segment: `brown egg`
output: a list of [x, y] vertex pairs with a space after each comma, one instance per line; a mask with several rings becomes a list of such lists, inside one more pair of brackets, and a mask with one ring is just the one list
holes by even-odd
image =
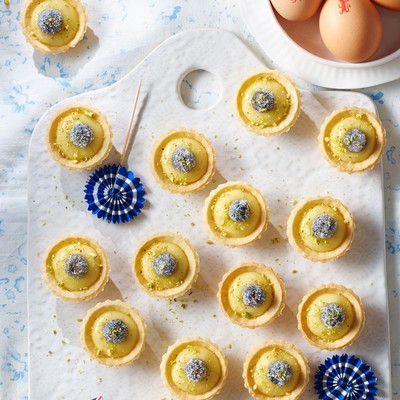
[[320, 6], [323, 0], [270, 0], [276, 11], [284, 18], [291, 21], [303, 21], [312, 17], [316, 13]]
[[392, 10], [399, 11], [400, 11], [400, 0], [372, 0], [376, 3], [381, 6]]
[[370, 0], [327, 0], [324, 4], [321, 10], [319, 22], [320, 31], [323, 41], [328, 49], [337, 57], [343, 60], [351, 62], [361, 62], [371, 58], [381, 45], [383, 33], [383, 26], [381, 16]]

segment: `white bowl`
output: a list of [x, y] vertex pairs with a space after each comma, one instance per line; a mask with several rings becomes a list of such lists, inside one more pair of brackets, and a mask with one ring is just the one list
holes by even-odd
[[[394, 12], [377, 7], [383, 16], [385, 33], [382, 47], [371, 60], [361, 63], [348, 63], [334, 57], [327, 49], [323, 43], [318, 28], [318, 15], [306, 22], [298, 22], [282, 21], [282, 17], [277, 17], [274, 12], [269, 0], [238, 0], [243, 18], [249, 30], [253, 35], [270, 60], [272, 66], [293, 74], [315, 85], [327, 88], [342, 89], [353, 89], [364, 88], [378, 85], [395, 80], [400, 78], [400, 12]], [[291, 28], [286, 28], [289, 23]]]
[[[343, 66], [343, 63], [348, 68], [354, 68], [373, 67], [384, 64], [400, 56], [400, 12], [391, 11], [382, 7], [376, 6], [382, 18], [384, 29], [384, 34], [381, 47], [370, 60], [360, 63], [350, 63], [339, 59], [329, 52], [322, 40], [319, 29], [319, 10], [310, 20], [296, 22], [287, 20], [282, 17], [276, 12], [271, 3], [267, 0], [266, 4], [275, 21], [285, 38], [289, 41], [301, 51], [307, 53], [307, 56], [315, 58], [316, 61], [332, 66]], [[341, 40], [340, 36], [337, 40]]]

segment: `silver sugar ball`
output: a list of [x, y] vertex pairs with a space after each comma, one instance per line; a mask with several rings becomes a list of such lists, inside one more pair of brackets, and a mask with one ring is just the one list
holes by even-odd
[[186, 148], [178, 148], [176, 149], [175, 149], [172, 155], [172, 164], [174, 168], [178, 171], [182, 173], [186, 173], [193, 169], [194, 168], [196, 164], [196, 160], [195, 156], [192, 151]]
[[69, 136], [72, 143], [79, 148], [84, 148], [88, 146], [93, 140], [94, 138], [94, 134], [92, 129], [89, 125], [82, 123], [78, 122], [70, 129]]
[[270, 90], [266, 89], [262, 89], [258, 91], [252, 96], [251, 102], [253, 109], [257, 111], [257, 112], [264, 113], [273, 109], [274, 108], [276, 103], [274, 95]]
[[330, 238], [335, 234], [337, 228], [337, 224], [335, 220], [330, 216], [326, 214], [321, 214], [314, 219], [312, 223], [312, 231], [315, 236], [321, 239], [325, 239]]
[[292, 377], [292, 371], [290, 365], [284, 361], [280, 360], [278, 360], [271, 364], [268, 370], [268, 371], [267, 375], [270, 381], [277, 385], [282, 387], [283, 386], [289, 382]]
[[242, 299], [245, 305], [248, 306], [255, 308], [261, 305], [265, 302], [266, 296], [266, 294], [264, 290], [260, 285], [256, 284], [252, 284], [245, 287], [242, 292]]
[[42, 32], [46, 34], [50, 34], [53, 35], [61, 31], [63, 25], [63, 21], [62, 14], [58, 10], [52, 9], [45, 9], [39, 14], [38, 21], [38, 25]]
[[70, 276], [74, 278], [80, 278], [84, 276], [88, 271], [88, 263], [86, 259], [86, 258], [81, 255], [77, 254], [71, 254], [66, 260], [64, 266], [65, 272]]
[[233, 221], [238, 222], [243, 222], [247, 220], [249, 218], [250, 214], [250, 208], [248, 202], [245, 200], [235, 200], [230, 204], [229, 211], [229, 216]]
[[335, 303], [329, 303], [321, 308], [320, 313], [320, 317], [322, 321], [327, 328], [336, 328], [340, 327], [343, 323], [345, 319], [345, 312], [343, 308], [339, 305]]
[[367, 143], [367, 138], [365, 133], [361, 130], [357, 128], [353, 128], [346, 133], [343, 138], [343, 143], [348, 150], [353, 153], [358, 153], [360, 152], [366, 147]]
[[194, 382], [198, 382], [202, 380], [206, 377], [208, 372], [208, 368], [205, 362], [199, 359], [190, 359], [186, 364], [184, 370], [186, 376], [190, 381]]
[[177, 262], [174, 256], [168, 253], [161, 253], [161, 254], [157, 256], [154, 260], [153, 265], [153, 267], [156, 273], [160, 276], [171, 276], [175, 271], [177, 266]]
[[115, 344], [120, 343], [125, 340], [128, 334], [128, 328], [126, 324], [122, 320], [118, 319], [114, 319], [106, 322], [103, 327], [103, 336], [107, 342]]

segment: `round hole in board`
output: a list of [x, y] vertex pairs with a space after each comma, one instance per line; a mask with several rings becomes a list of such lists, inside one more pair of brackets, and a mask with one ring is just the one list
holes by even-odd
[[184, 76], [181, 82], [180, 89], [180, 93], [183, 103], [189, 108], [197, 110], [210, 108], [215, 105], [219, 101], [222, 90], [220, 79], [208, 71], [203, 69], [196, 69]]

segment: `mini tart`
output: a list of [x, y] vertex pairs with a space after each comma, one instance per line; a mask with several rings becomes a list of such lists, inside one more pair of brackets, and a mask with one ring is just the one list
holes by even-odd
[[[58, 114], [51, 123], [48, 130], [47, 141], [49, 150], [53, 158], [63, 166], [69, 169], [76, 170], [84, 170], [92, 168], [101, 163], [108, 155], [112, 146], [112, 133], [110, 125], [104, 116], [97, 110], [91, 107], [85, 106], [71, 106]], [[71, 130], [78, 124], [83, 124], [91, 129], [92, 133], [92, 140], [83, 148], [76, 146], [71, 139]]]
[[[311, 344], [321, 349], [330, 350], [341, 349], [352, 344], [360, 335], [364, 327], [365, 321], [365, 316], [364, 307], [359, 297], [350, 289], [340, 285], [332, 284], [328, 284], [319, 286], [313, 289], [304, 296], [298, 310], [298, 327], [305, 339]], [[344, 313], [340, 319], [340, 325], [331, 327], [325, 324], [322, 318], [321, 313], [328, 304], [334, 304], [340, 306]], [[332, 312], [331, 316], [338, 318], [339, 313], [336, 307]]]
[[[210, 341], [199, 337], [181, 339], [168, 348], [162, 359], [161, 366], [161, 374], [164, 385], [169, 389], [172, 394], [182, 400], [205, 400], [210, 399], [217, 395], [225, 384], [227, 376], [227, 361], [225, 356], [218, 346]], [[189, 379], [187, 373], [193, 360], [200, 361], [200, 368], [205, 365], [205, 369], [198, 369], [202, 374], [197, 375], [197, 379]]]
[[[267, 136], [277, 135], [288, 131], [295, 123], [300, 113], [300, 95], [298, 90], [294, 84], [289, 78], [278, 71], [274, 70], [268, 70], [251, 76], [246, 79], [241, 85], [236, 98], [236, 109], [240, 120], [248, 129], [257, 134]], [[269, 109], [261, 108], [265, 105], [259, 97], [256, 101], [257, 94], [262, 93], [259, 91], [268, 91], [272, 96], [272, 102]]]
[[[281, 400], [297, 400], [304, 391], [309, 380], [309, 369], [307, 360], [299, 348], [292, 344], [285, 341], [272, 341], [266, 343], [255, 349], [248, 355], [244, 364], [243, 376], [245, 385], [249, 392], [255, 399], [260, 400], [278, 399]], [[273, 370], [277, 362], [290, 367], [290, 375], [282, 373], [277, 377], [282, 377], [287, 380], [279, 383], [274, 383], [269, 376]]]
[[[133, 273], [137, 282], [144, 291], [152, 296], [160, 298], [168, 298], [172, 299], [183, 295], [190, 289], [192, 285], [197, 279], [199, 272], [199, 257], [196, 251], [188, 240], [177, 234], [169, 232], [153, 235], [140, 244], [133, 258]], [[171, 266], [172, 261], [173, 268], [169, 269]]]
[[[292, 211], [288, 221], [287, 230], [288, 240], [292, 247], [304, 257], [316, 262], [321, 262], [332, 261], [343, 255], [350, 247], [353, 240], [355, 227], [352, 215], [344, 205], [338, 200], [328, 197], [314, 197], [306, 200], [298, 204]], [[336, 225], [335, 231], [331, 237], [323, 238], [315, 236], [313, 229], [313, 221], [321, 216], [327, 215], [335, 221]]]
[[[82, 39], [87, 29], [87, 14], [86, 9], [80, 0], [26, 0], [21, 13], [21, 23], [23, 32], [28, 42], [36, 49], [45, 53], [62, 53], [76, 46]], [[56, 33], [45, 33], [39, 26], [38, 22], [39, 16], [46, 9], [56, 10], [62, 15], [62, 28]]]
[[[273, 269], [263, 264], [252, 262], [250, 263], [242, 263], [224, 275], [219, 286], [218, 296], [220, 305], [225, 315], [234, 323], [246, 328], [255, 328], [270, 323], [280, 316], [285, 305], [285, 290], [283, 281]], [[246, 295], [251, 297], [246, 299]]]
[[[64, 300], [76, 302], [93, 298], [103, 290], [109, 278], [110, 267], [107, 255], [98, 242], [90, 238], [83, 236], [71, 236], [63, 239], [55, 243], [48, 251], [44, 259], [42, 270], [43, 274], [43, 278], [50, 290], [58, 297]], [[83, 257], [86, 261], [86, 272], [81, 271], [81, 274], [69, 274], [68, 275], [67, 268], [68, 261], [73, 260], [69, 257], [74, 257], [77, 255]]]
[[[229, 182], [219, 185], [215, 190], [211, 191], [205, 202], [204, 215], [204, 221], [211, 236], [224, 245], [234, 247], [238, 247], [248, 245], [253, 243], [260, 238], [267, 228], [269, 211], [266, 200], [259, 191], [250, 185], [240, 181], [236, 182]], [[237, 210], [240, 210], [241, 205], [246, 204], [246, 213], [241, 215], [235, 221], [231, 216], [232, 207], [237, 204]]]
[[170, 131], [160, 138], [153, 150], [151, 160], [151, 168], [156, 181], [165, 189], [173, 193], [187, 194], [201, 190], [210, 182], [215, 171], [215, 166], [216, 162], [215, 151], [206, 137], [191, 130], [183, 129]]
[[[364, 109], [355, 107], [348, 107], [333, 112], [325, 121], [320, 130], [319, 140], [321, 149], [325, 158], [328, 160], [331, 165], [341, 171], [349, 173], [361, 172], [371, 169], [380, 161], [386, 142], [386, 131], [381, 122], [376, 115]], [[345, 144], [345, 139], [352, 129], [360, 130], [364, 136], [365, 142], [363, 145], [357, 148], [354, 137], [349, 139], [353, 152], [349, 148], [349, 143]]]
[[[129, 364], [140, 356], [145, 347], [147, 333], [147, 329], [143, 319], [135, 308], [130, 305], [119, 300], [112, 301], [107, 300], [90, 309], [82, 323], [81, 334], [81, 338], [84, 348], [89, 354], [90, 357], [100, 363], [109, 367], [120, 366]], [[111, 326], [107, 332], [120, 340], [108, 341], [104, 331], [111, 320]], [[118, 337], [121, 326], [112, 323], [116, 321], [121, 321], [125, 327], [125, 337]]]

